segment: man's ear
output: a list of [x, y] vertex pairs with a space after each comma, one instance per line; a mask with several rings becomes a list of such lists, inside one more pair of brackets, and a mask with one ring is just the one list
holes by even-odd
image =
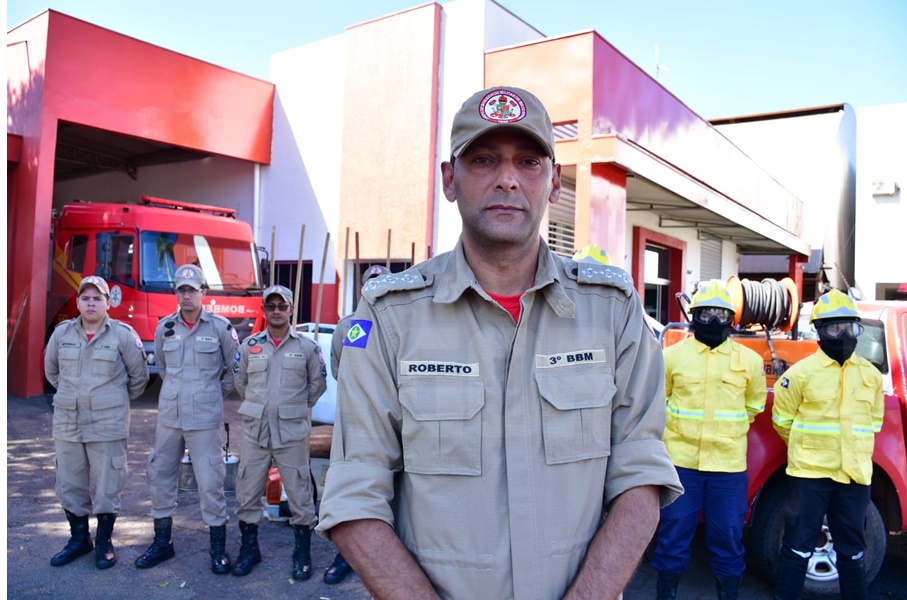
[[442, 187], [443, 192], [448, 201], [452, 203], [456, 201], [456, 195], [454, 187], [454, 165], [450, 162], [445, 161], [441, 163]]

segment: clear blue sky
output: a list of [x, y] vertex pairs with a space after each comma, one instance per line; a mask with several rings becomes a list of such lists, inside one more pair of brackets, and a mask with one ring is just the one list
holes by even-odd
[[[549, 37], [593, 28], [644, 70], [653, 73], [657, 44], [660, 63], [667, 67], [658, 80], [702, 117], [713, 118], [777, 111], [847, 102], [855, 107], [907, 102], [907, 0], [761, 0], [757, 2], [688, 0], [498, 0], [500, 4]], [[425, 3], [420, 0], [351, 0], [329, 1], [297, 0], [155, 0], [149, 3], [115, 0], [7, 0], [7, 30], [49, 8], [144, 41], [267, 80], [269, 55], [339, 33], [348, 26]]]

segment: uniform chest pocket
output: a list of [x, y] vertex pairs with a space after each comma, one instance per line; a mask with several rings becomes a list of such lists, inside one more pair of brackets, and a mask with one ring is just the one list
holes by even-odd
[[283, 356], [280, 363], [281, 367], [280, 382], [281, 387], [285, 389], [294, 390], [304, 387], [307, 383], [307, 362], [304, 356]]
[[542, 402], [543, 439], [547, 464], [560, 464], [595, 458], [610, 456], [611, 403], [617, 390], [610, 368], [577, 368], [561, 368], [537, 371], [535, 376]]
[[198, 367], [208, 369], [219, 369], [221, 366], [221, 357], [219, 344], [215, 342], [203, 341], [196, 341], [195, 345], [196, 363]]
[[702, 376], [696, 375], [674, 373], [671, 380], [672, 395], [678, 403], [687, 408], [701, 409], [704, 405], [703, 380]]
[[182, 341], [177, 339], [168, 339], [163, 342], [162, 349], [166, 363], [169, 368], [173, 368], [181, 366], [182, 358], [181, 353]]
[[72, 376], [79, 376], [80, 372], [80, 364], [81, 348], [77, 347], [62, 347], [58, 353], [58, 362], [61, 375]]
[[117, 350], [111, 349], [97, 349], [92, 354], [91, 369], [93, 375], [104, 376], [108, 377], [114, 374], [117, 364], [117, 360], [119, 355]]
[[485, 403], [484, 386], [480, 379], [460, 377], [421, 377], [414, 381], [404, 381], [400, 388], [399, 396], [403, 409], [402, 440], [405, 459], [406, 472], [424, 474], [481, 475], [482, 419], [481, 410]]
[[269, 360], [266, 355], [259, 358], [257, 357], [248, 361], [247, 371], [248, 375], [248, 382], [247, 395], [254, 395], [257, 399], [260, 394], [263, 399], [267, 385], [267, 376]]

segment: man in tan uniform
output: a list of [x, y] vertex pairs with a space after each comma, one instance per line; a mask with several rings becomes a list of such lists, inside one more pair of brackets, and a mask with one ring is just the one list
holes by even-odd
[[464, 228], [456, 248], [399, 274], [370, 281], [345, 340], [331, 458], [317, 531], [334, 541], [376, 599], [395, 598], [619, 598], [656, 528], [660, 508], [683, 491], [662, 441], [665, 419], [664, 368], [660, 346], [644, 324], [644, 310], [629, 276], [619, 268], [564, 259], [551, 252], [538, 233], [547, 205], [558, 201], [561, 185], [550, 118], [537, 98], [523, 89], [499, 87], [481, 91], [466, 101], [453, 120], [451, 161], [440, 165], [445, 196], [458, 205]]
[[257, 537], [262, 514], [261, 498], [265, 492], [269, 470], [273, 460], [279, 471], [291, 513], [290, 523], [295, 531], [292, 578], [303, 582], [311, 577], [310, 531], [317, 521], [310, 473], [308, 440], [311, 429], [310, 409], [326, 390], [326, 369], [319, 345], [289, 327], [294, 302], [292, 292], [284, 286], [275, 285], [265, 289], [263, 309], [268, 325], [266, 331], [249, 337], [241, 346], [241, 356], [235, 386], [243, 401], [239, 408], [243, 421], [243, 437], [236, 487], [241, 545], [240, 552], [232, 572], [238, 576], [248, 575], [261, 560]]
[[101, 277], [89, 276], [83, 279], [78, 290], [77, 303], [80, 317], [60, 323], [53, 332], [45, 352], [45, 376], [57, 390], [54, 396], [53, 432], [56, 457], [56, 492], [70, 524], [71, 536], [65, 547], [51, 559], [51, 566], [62, 566], [91, 551], [93, 547], [89, 532], [88, 517], [93, 512], [97, 518], [97, 530], [94, 548], [96, 565], [100, 570], [115, 566], [116, 557], [111, 537], [126, 476], [130, 401], [141, 395], [148, 381], [148, 367], [140, 338], [130, 326], [107, 317], [110, 292], [107, 284]]
[[223, 448], [223, 398], [232, 391], [239, 358], [237, 334], [227, 319], [201, 308], [206, 291], [206, 282], [203, 272], [195, 265], [187, 264], [178, 268], [175, 288], [180, 310], [160, 320], [155, 332], [155, 354], [162, 382], [154, 447], [149, 457], [148, 469], [154, 524], [154, 541], [136, 561], [137, 568], [151, 568], [175, 555], [171, 538], [172, 516], [176, 507], [180, 464], [184, 451], [187, 446], [194, 465], [203, 522], [209, 526], [211, 569], [215, 574], [229, 573], [231, 565], [225, 546], [227, 516], [224, 489], [225, 470]]

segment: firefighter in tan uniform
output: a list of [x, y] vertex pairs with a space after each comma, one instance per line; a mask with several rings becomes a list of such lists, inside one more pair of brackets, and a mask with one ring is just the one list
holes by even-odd
[[101, 569], [110, 568], [117, 562], [111, 536], [120, 505], [121, 494], [126, 478], [130, 400], [140, 397], [148, 381], [148, 369], [141, 341], [130, 325], [108, 318], [110, 292], [107, 283], [101, 277], [89, 276], [82, 279], [76, 301], [80, 316], [59, 324], [53, 332], [45, 352], [45, 376], [57, 390], [54, 396], [53, 432], [56, 457], [56, 492], [70, 524], [71, 536], [65, 547], [51, 559], [51, 566], [62, 566], [91, 551], [93, 547], [89, 531], [88, 516], [93, 513], [97, 516], [97, 529], [94, 547], [96, 566]]
[[171, 539], [172, 516], [177, 504], [179, 469], [184, 450], [188, 448], [194, 467], [203, 522], [209, 526], [211, 569], [215, 574], [230, 573], [231, 564], [225, 546], [227, 514], [224, 490], [225, 470], [223, 448], [223, 398], [232, 391], [239, 358], [237, 334], [226, 318], [206, 311], [201, 305], [207, 289], [203, 272], [195, 265], [188, 264], [177, 268], [175, 288], [180, 310], [160, 320], [155, 332], [155, 354], [162, 382], [160, 394], [154, 447], [149, 457], [148, 470], [154, 526], [154, 541], [136, 561], [137, 568], [150, 568], [176, 555]]
[[455, 248], [403, 272], [369, 281], [345, 340], [331, 458], [317, 531], [332, 539], [375, 598], [520, 599], [618, 598], [631, 577], [656, 527], [660, 505], [670, 503], [682, 490], [661, 438], [665, 422], [664, 369], [661, 348], [644, 323], [644, 310], [629, 276], [618, 267], [557, 257], [538, 235], [547, 205], [558, 200], [561, 186], [550, 118], [537, 98], [525, 90], [501, 87], [483, 90], [466, 101], [453, 119], [451, 161], [440, 165], [445, 197], [458, 205], [464, 228]]
[[884, 414], [884, 400], [881, 375], [874, 365], [855, 353], [858, 336], [864, 331], [856, 307], [847, 296], [834, 289], [815, 301], [811, 319], [819, 335], [819, 351], [790, 367], [774, 388], [773, 426], [788, 446], [788, 464], [786, 470], [789, 480], [784, 532], [776, 572], [775, 599], [794, 600], [801, 597], [807, 568], [825, 517], [834, 543], [841, 595], [846, 600], [862, 600], [868, 598], [864, 566], [865, 538], [864, 531], [872, 484], [874, 438], [881, 430]]
[[263, 309], [268, 325], [266, 331], [249, 337], [242, 345], [239, 369], [235, 380], [236, 388], [243, 401], [239, 408], [243, 424], [243, 440], [236, 486], [241, 546], [232, 574], [246, 576], [262, 560], [258, 544], [258, 527], [262, 517], [261, 498], [264, 494], [272, 461], [276, 464], [287, 496], [295, 535], [292, 578], [301, 582], [311, 577], [310, 532], [317, 521], [310, 473], [308, 440], [311, 429], [310, 409], [326, 390], [326, 369], [319, 345], [289, 327], [294, 295], [285, 287], [276, 285], [265, 289]]
[[677, 501], [662, 509], [655, 549], [651, 563], [658, 573], [656, 600], [675, 600], [679, 581], [689, 563], [693, 539], [703, 513], [710, 565], [716, 580], [718, 600], [737, 600], [745, 564], [745, 553], [742, 541], [747, 510], [747, 432], [755, 417], [765, 409], [766, 389], [762, 358], [754, 351], [729, 339], [735, 312], [731, 296], [721, 284], [714, 282], [699, 287], [690, 306], [692, 316], [690, 327], [694, 335], [665, 349], [667, 416], [664, 441], [686, 492]]

